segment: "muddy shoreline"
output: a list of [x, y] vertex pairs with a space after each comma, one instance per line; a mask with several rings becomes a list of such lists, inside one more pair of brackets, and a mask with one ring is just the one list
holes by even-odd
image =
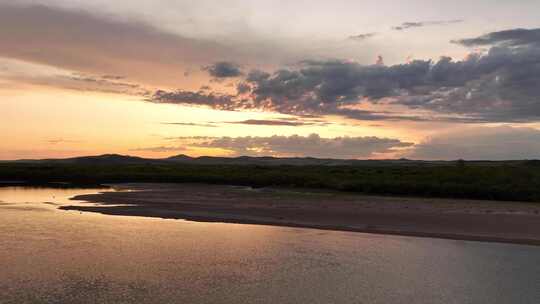
[[540, 204], [530, 203], [445, 199], [438, 199], [370, 196], [313, 190], [283, 189], [236, 187], [230, 186], [195, 184], [125, 184], [112, 186], [119, 191], [104, 192], [97, 194], [76, 196], [72, 199], [94, 203], [90, 205], [83, 204], [59, 207], [63, 210], [75, 210], [85, 212], [95, 212], [109, 215], [155, 217], [170, 219], [181, 219], [204, 222], [218, 222], [268, 225], [411, 236], [535, 245], [540, 246]]

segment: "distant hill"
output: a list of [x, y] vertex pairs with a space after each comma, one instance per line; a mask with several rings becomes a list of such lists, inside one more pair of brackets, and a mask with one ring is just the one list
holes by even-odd
[[87, 156], [70, 158], [60, 159], [52, 159], [30, 160], [26, 159], [13, 161], [19, 163], [43, 163], [66, 164], [97, 164], [95, 165], [104, 164], [136, 164], [155, 163], [156, 160], [142, 158], [140, 157], [129, 156], [114, 154], [104, 154], [106, 155], [92, 156]]
[[277, 158], [279, 157], [255, 157], [243, 156], [231, 158], [223, 157], [213, 157], [205, 156], [196, 158], [183, 155], [179, 155], [164, 159], [165, 161], [172, 162], [205, 165], [203, 164], [214, 165], [218, 165], [222, 164], [227, 165], [255, 165], [276, 166], [283, 165], [306, 166], [332, 166], [355, 165], [359, 165], [391, 163], [404, 163], [415, 162], [408, 160], [389, 160], [385, 161], [375, 160], [355, 160], [333, 159], [324, 159], [309, 157]]
[[286, 165], [301, 166], [336, 166], [359, 165], [408, 164], [419, 163], [419, 161], [413, 161], [404, 159], [396, 160], [354, 160], [332, 159], [322, 159], [310, 157], [281, 158], [275, 157], [251, 157], [247, 156], [235, 157], [212, 157], [208, 156], [196, 157], [191, 157], [183, 154], [161, 159], [154, 159], [114, 154], [107, 154], [96, 156], [88, 156], [60, 159], [24, 159], [12, 161], [5, 161], [5, 162], [28, 163], [38, 163], [42, 164], [46, 163], [57, 164], [94, 164], [98, 165], [111, 164], [169, 164], [174, 163], [183, 164], [206, 165], [251, 165], [274, 166]]
[[[204, 165], [249, 165], [272, 166], [288, 165], [291, 166], [416, 166], [420, 165], [424, 166], [441, 165], [455, 165], [458, 161], [429, 161], [402, 159], [390, 160], [357, 160], [351, 159], [347, 160], [341, 159], [324, 159], [309, 157], [279, 158], [277, 157], [251, 157], [247, 156], [235, 157], [212, 157], [208, 156], [198, 157], [191, 157], [183, 154], [161, 159], [151, 159], [125, 155], [111, 154], [79, 157], [60, 159], [45, 159], [37, 160], [27, 159], [12, 161], [3, 161], [3, 163], [21, 163], [52, 164], [117, 165], [156, 164], [181, 164]], [[524, 163], [528, 165], [538, 165], [539, 161], [529, 160], [531, 161], [467, 161], [466, 164], [473, 165], [489, 165], [517, 163]]]

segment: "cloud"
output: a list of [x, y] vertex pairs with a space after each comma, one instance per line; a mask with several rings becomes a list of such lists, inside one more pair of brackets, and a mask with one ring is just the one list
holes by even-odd
[[491, 33], [477, 38], [465, 39], [456, 42], [469, 46], [492, 46], [485, 54], [474, 54], [459, 62], [454, 62], [444, 56], [433, 68], [434, 79], [441, 80], [450, 85], [433, 87], [429, 93], [413, 97], [404, 103], [414, 108], [419, 107], [441, 112], [465, 114], [475, 116], [479, 119], [492, 122], [518, 122], [537, 121], [540, 117], [540, 39], [539, 30], [524, 30], [518, 29]]
[[416, 86], [425, 86], [431, 67], [431, 61], [417, 61], [407, 64], [388, 67], [381, 64], [366, 66], [354, 62], [333, 60], [335, 61], [305, 61], [296, 69], [281, 69], [271, 74], [261, 71], [252, 71], [247, 76], [246, 81], [252, 88], [251, 95], [254, 107], [290, 114], [339, 115], [362, 120], [395, 119], [408, 119], [402, 114], [380, 113], [346, 107], [361, 104], [361, 99], [366, 98], [376, 101], [386, 97], [397, 96], [405, 90], [412, 89]]
[[[281, 68], [272, 72], [253, 70], [246, 74], [236, 96], [208, 91], [191, 92], [182, 90], [174, 92], [158, 91], [149, 100], [156, 102], [202, 105], [221, 110], [243, 110], [256, 109], [300, 116], [309, 115], [337, 115], [359, 120], [394, 120], [471, 122], [527, 122], [540, 120], [540, 48], [530, 34], [525, 36], [519, 47], [493, 45], [487, 52], [473, 54], [458, 62], [449, 57], [442, 57], [438, 60], [415, 60], [402, 64], [387, 66], [382, 62], [372, 65], [363, 65], [352, 61], [330, 60], [305, 60], [296, 65]], [[362, 105], [378, 105], [381, 110], [377, 111]], [[495, 44], [503, 39], [493, 39]], [[485, 37], [500, 37], [495, 34]]]
[[211, 124], [199, 123], [195, 123], [177, 122], [162, 122], [161, 124], [165, 125], [169, 125], [186, 126], [205, 127], [217, 127], [217, 125]]
[[[188, 145], [195, 147], [216, 148], [230, 151], [234, 155], [239, 156], [243, 155], [248, 156], [269, 156], [292, 157], [304, 157], [306, 156], [324, 158], [337, 158], [350, 159], [374, 157], [378, 154], [392, 153], [413, 146], [413, 144], [395, 139], [372, 137], [350, 137], [322, 138], [316, 134], [312, 134], [308, 136], [301, 136], [297, 135], [287, 136], [255, 137], [220, 137], [199, 139], [195, 139], [196, 142]], [[190, 138], [184, 138], [184, 140], [190, 140]]]
[[74, 140], [59, 138], [55, 138], [57, 139], [52, 139], [46, 140], [47, 143], [53, 145], [55, 145], [65, 143], [79, 143], [82, 141], [78, 140]]
[[235, 110], [239, 109], [240, 105], [237, 106], [238, 102], [236, 102], [235, 96], [211, 92], [201, 91], [196, 92], [181, 90], [170, 92], [162, 90], [158, 90], [147, 100], [156, 103], [182, 104], [185, 105], [200, 105], [222, 110]]
[[384, 74], [386, 68], [382, 66], [364, 66], [356, 63], [341, 61], [304, 61], [299, 69], [281, 69], [271, 74], [261, 71], [253, 71], [248, 74], [246, 80], [252, 88], [251, 96], [255, 107], [290, 114], [328, 114], [345, 115], [354, 114], [367, 118], [373, 114], [367, 111], [339, 109], [343, 105], [357, 103], [362, 96], [378, 98], [390, 94], [393, 83], [389, 83], [379, 74]]
[[263, 100], [257, 100], [255, 95], [251, 94], [250, 98], [243, 98], [239, 96], [224, 94], [217, 92], [189, 91], [181, 90], [169, 92], [162, 90], [158, 90], [146, 99], [148, 102], [157, 103], [199, 106], [203, 106], [218, 110], [227, 111], [260, 110], [285, 114], [294, 115], [307, 119], [320, 117], [326, 115], [338, 115], [354, 119], [363, 120], [402, 120], [423, 121], [432, 120], [419, 117], [405, 115], [356, 109], [338, 108], [332, 105], [316, 104], [311, 107], [309, 105], [304, 107], [301, 100], [291, 100], [290, 104], [286, 104], [274, 103], [273, 99]]
[[203, 65], [219, 58], [242, 58], [243, 51], [214, 42], [186, 37], [166, 32], [144, 23], [131, 20], [124, 21], [114, 20], [109, 17], [91, 14], [85, 11], [68, 10], [41, 5], [19, 5], [2, 3], [0, 10], [0, 56], [49, 65], [92, 75], [126, 75], [132, 80], [150, 85], [174, 85], [185, 80], [179, 72], [194, 65]]
[[459, 23], [463, 22], [465, 20], [444, 20], [440, 21], [433, 21], [413, 22], [405, 22], [398, 26], [391, 27], [394, 30], [400, 31], [409, 29], [414, 28], [429, 26], [438, 25], [447, 25]]
[[240, 95], [250, 92], [252, 88], [251, 87], [250, 85], [244, 82], [242, 82], [237, 85], [237, 93]]
[[157, 147], [152, 147], [140, 148], [130, 149], [130, 151], [139, 152], [152, 152], [159, 153], [174, 152], [185, 151], [186, 149], [185, 147], [173, 146], [155, 146]]
[[187, 126], [202, 127], [218, 127], [219, 124], [233, 124], [248, 125], [271, 126], [297, 126], [320, 125], [326, 125], [327, 123], [321, 120], [315, 120], [311, 119], [307, 121], [303, 121], [298, 118], [290, 118], [286, 120], [284, 119], [251, 119], [239, 121], [226, 121], [220, 122], [202, 123], [180, 122], [163, 122], [160, 124], [167, 125]]
[[208, 66], [203, 67], [203, 70], [207, 71], [212, 77], [217, 78], [232, 78], [241, 76], [243, 73], [239, 65], [233, 62], [221, 61], [223, 62], [218, 62]]
[[513, 29], [489, 33], [479, 37], [467, 39], [455, 40], [454, 43], [460, 44], [468, 47], [489, 46], [495, 45], [509, 47], [524, 46], [531, 45], [540, 46], [540, 29], [520, 29]]
[[[128, 82], [123, 79], [126, 77], [105, 75], [106, 76], [98, 76], [76, 73], [66, 76], [58, 75], [51, 78], [42, 78], [40, 83], [67, 89], [83, 91], [90, 91], [110, 93], [117, 93], [122, 94], [143, 96], [149, 94], [149, 90], [138, 84]], [[31, 83], [33, 81], [27, 81]]]
[[423, 27], [425, 24], [422, 22], [405, 22], [398, 26], [392, 27], [392, 29], [397, 30], [403, 30], [416, 27]]
[[408, 157], [416, 159], [434, 159], [453, 160], [457, 159], [478, 160], [505, 160], [528, 159], [540, 159], [540, 130], [529, 128], [522, 128], [506, 126], [498, 127], [471, 127], [455, 130], [447, 133], [439, 134], [417, 145]]
[[494, 47], [484, 54], [474, 54], [461, 61], [454, 61], [448, 57], [441, 57], [438, 61], [426, 60], [415, 60], [405, 64], [386, 66], [382, 64], [367, 66], [348, 61], [304, 61], [299, 69], [281, 69], [271, 74], [259, 71], [248, 74], [247, 81], [252, 86], [252, 93], [256, 106], [264, 108], [272, 108], [285, 113], [298, 112], [341, 115], [361, 119], [408, 119], [397, 114], [371, 113], [352, 109], [348, 106], [360, 104], [367, 101], [374, 103], [384, 102], [404, 106], [414, 110], [427, 110], [433, 113], [433, 118], [445, 119], [475, 122], [511, 122], [534, 121], [540, 119], [540, 48], [530, 44], [535, 40], [528, 39], [528, 44], [520, 48]]
[[101, 76], [102, 79], [111, 80], [121, 80], [126, 78], [125, 76], [111, 75], [105, 75]]
[[163, 137], [164, 140], [173, 141], [179, 141], [177, 140], [184, 141], [191, 141], [196, 140], [194, 141], [203, 140], [207, 140], [215, 138], [216, 137], [210, 136], [175, 136], [169, 137], [169, 136], [167, 137]]
[[370, 32], [372, 33], [365, 33], [349, 36], [348, 39], [356, 41], [363, 41], [367, 39], [371, 38], [379, 34], [375, 32]]
[[5, 68], [0, 70], [0, 78], [11, 81], [15, 83], [21, 83], [33, 85], [54, 87], [71, 90], [84, 91], [89, 91], [124, 94], [141, 96], [149, 93], [149, 91], [138, 84], [132, 83], [122, 76], [106, 75], [101, 76], [92, 74], [76, 73], [70, 71], [49, 66], [25, 62], [20, 60], [3, 58], [0, 57], [0, 65]]
[[313, 125], [317, 123], [313, 122], [304, 122], [297, 119], [285, 120], [264, 120], [250, 119], [248, 120], [232, 122], [226, 122], [224, 123], [231, 124], [237, 124], [254, 125], [275, 126], [298, 126]]

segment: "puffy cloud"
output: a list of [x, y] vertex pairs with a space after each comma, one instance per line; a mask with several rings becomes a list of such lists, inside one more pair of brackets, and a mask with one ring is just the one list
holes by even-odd
[[[537, 44], [536, 34], [523, 34], [521, 29], [502, 34], [492, 33], [475, 39], [495, 43], [486, 53], [472, 54], [463, 60], [455, 61], [448, 57], [442, 57], [438, 60], [416, 60], [401, 64], [387, 66], [383, 64], [365, 65], [350, 61], [332, 60], [305, 60], [294, 66], [282, 68], [270, 73], [262, 70], [251, 70], [237, 86], [237, 95], [222, 94], [209, 91], [190, 92], [182, 90], [175, 92], [157, 91], [150, 100], [160, 102], [206, 105], [215, 109], [230, 110], [257, 109], [295, 115], [337, 115], [360, 120], [404, 120], [425, 121], [442, 120], [462, 122], [524, 122], [540, 120], [540, 48]], [[371, 110], [363, 104], [380, 105], [380, 109], [396, 107], [400, 110]], [[460, 40], [463, 45], [475, 45], [473, 39]]]
[[[394, 80], [385, 76], [387, 68], [383, 66], [365, 66], [355, 63], [340, 61], [304, 61], [300, 69], [295, 70], [287, 69], [282, 69], [271, 74], [260, 71], [253, 71], [248, 74], [247, 81], [252, 86], [252, 95], [255, 106], [259, 108], [270, 109], [284, 113], [305, 114], [337, 114], [349, 112], [360, 112], [349, 110], [343, 111], [338, 108], [343, 105], [357, 103], [359, 98], [364, 97], [380, 98], [386, 96], [393, 95], [392, 90], [396, 89]], [[366, 116], [370, 115], [365, 111]]]
[[388, 119], [405, 118], [395, 114], [368, 113], [351, 109], [345, 106], [357, 105], [364, 99], [376, 104], [383, 101], [406, 106], [411, 109], [428, 110], [447, 119], [475, 122], [511, 122], [532, 121], [540, 119], [540, 48], [536, 47], [534, 35], [527, 35], [527, 39], [522, 37], [521, 41], [528, 44], [518, 47], [508, 47], [494, 46], [486, 54], [474, 54], [461, 61], [454, 61], [448, 57], [442, 57], [438, 61], [424, 60], [417, 60], [404, 64], [390, 66], [380, 65], [367, 66], [347, 61], [304, 61], [299, 69], [281, 69], [271, 74], [259, 71], [251, 72], [246, 80], [251, 86], [256, 106], [264, 108], [272, 108], [280, 112], [290, 113], [292, 112], [341, 115], [361, 119]]
[[207, 71], [212, 77], [217, 78], [229, 78], [238, 77], [244, 74], [238, 64], [231, 62], [223, 61], [219, 62], [213, 64], [209, 66], [203, 67], [203, 70]]
[[182, 140], [194, 140], [199, 142], [188, 144], [194, 147], [217, 148], [230, 151], [233, 155], [258, 156], [302, 157], [307, 156], [323, 158], [336, 158], [351, 159], [372, 157], [378, 154], [390, 153], [398, 151], [401, 149], [410, 147], [414, 144], [394, 139], [371, 137], [350, 137], [322, 138], [316, 134], [312, 134], [306, 137], [297, 135], [287, 136], [255, 137], [220, 137], [199, 139], [185, 138]]
[[412, 92], [416, 87], [426, 86], [430, 79], [430, 75], [433, 65], [430, 61], [415, 61], [408, 64], [391, 66], [377, 65], [367, 66], [352, 62], [337, 61], [303, 61], [299, 69], [281, 69], [271, 74], [261, 71], [253, 71], [248, 74], [246, 80], [252, 88], [251, 94], [254, 106], [258, 108], [269, 109], [282, 113], [297, 114], [340, 115], [363, 120], [392, 119], [421, 119], [417, 117], [406, 117], [400, 114], [380, 113], [357, 109], [347, 108], [347, 106], [357, 105], [362, 98], [367, 98], [375, 102], [387, 97], [400, 96], [408, 90]]
[[426, 159], [431, 160], [435, 159], [452, 160], [458, 159], [477, 160], [495, 160], [540, 159], [540, 130], [529, 128], [521, 128], [506, 126], [498, 127], [469, 127], [439, 134], [415, 146], [414, 151], [406, 157], [417, 159]]
[[[461, 61], [454, 61], [448, 57], [442, 57], [438, 61], [416, 60], [408, 63], [389, 66], [381, 65], [364, 65], [347, 61], [303, 61], [298, 68], [280, 69], [272, 73], [256, 70], [248, 74], [239, 92], [250, 97], [242, 99], [238, 96], [179, 91], [174, 93], [158, 92], [154, 99], [163, 102], [203, 104], [214, 108], [234, 110], [255, 108], [289, 114], [339, 115], [362, 120], [404, 119], [413, 120], [442, 119], [473, 122], [510, 122], [533, 121], [540, 118], [540, 52], [534, 47], [513, 48], [493, 47], [485, 54], [472, 55]], [[384, 103], [405, 106], [412, 110], [432, 111], [433, 116], [407, 115], [400, 113], [386, 113], [361, 110], [357, 106], [363, 102]]]
[[[163, 103], [201, 105], [222, 110], [234, 110], [257, 109], [301, 116], [334, 115], [340, 115], [358, 119], [370, 120], [385, 119], [399, 119], [403, 116], [381, 113], [381, 114], [365, 110], [340, 108], [341, 105], [354, 104], [364, 91], [366, 95], [383, 96], [384, 84], [379, 80], [372, 80], [364, 75], [366, 84], [364, 89], [360, 88], [354, 73], [370, 73], [358, 70], [375, 70], [386, 67], [372, 66], [366, 67], [356, 64], [341, 62], [310, 62], [303, 63], [308, 67], [299, 71], [289, 70], [280, 70], [273, 74], [256, 70], [249, 73], [246, 78], [246, 84], [243, 90], [247, 90], [244, 94], [250, 93], [248, 97], [210, 92], [201, 90], [196, 92], [181, 90], [172, 92], [159, 90], [147, 99], [152, 102]], [[341, 73], [349, 74], [347, 79], [338, 74]], [[416, 118], [407, 117], [407, 119], [420, 119]]]

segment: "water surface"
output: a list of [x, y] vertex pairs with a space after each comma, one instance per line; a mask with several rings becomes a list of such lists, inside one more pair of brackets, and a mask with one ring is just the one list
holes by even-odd
[[79, 194], [96, 193], [96, 189], [46, 189], [8, 187], [0, 189], [0, 303], [386, 303], [540, 303], [540, 247], [503, 244], [378, 235], [248, 225], [205, 223], [132, 217], [119, 217], [59, 210], [57, 206], [84, 202], [73, 202], [68, 199]]

